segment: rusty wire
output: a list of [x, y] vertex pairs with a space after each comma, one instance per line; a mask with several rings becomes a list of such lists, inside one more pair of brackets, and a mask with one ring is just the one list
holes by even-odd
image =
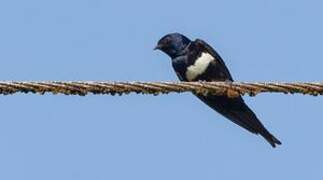
[[0, 81], [0, 94], [6, 95], [18, 93], [36, 93], [43, 94], [49, 92], [54, 94], [75, 95], [85, 96], [90, 93], [95, 94], [100, 94], [119, 95], [128, 94], [133, 92], [139, 94], [151, 94], [155, 95], [162, 94], [166, 94], [171, 92], [175, 92], [179, 93], [184, 92], [192, 92], [198, 94], [209, 95], [207, 94], [224, 95], [234, 97], [247, 94], [251, 96], [257, 95], [258, 93], [271, 92], [290, 94], [298, 93], [316, 96], [319, 95], [323, 95], [323, 82], [301, 83], [285, 83], [263, 82], [250, 83], [240, 82], [164, 82], [107, 82], [85, 81], [44, 81], [34, 82]]

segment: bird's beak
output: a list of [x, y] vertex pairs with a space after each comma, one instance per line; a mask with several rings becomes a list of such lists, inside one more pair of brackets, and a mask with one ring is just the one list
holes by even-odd
[[162, 48], [161, 45], [157, 45], [153, 50], [160, 50]]

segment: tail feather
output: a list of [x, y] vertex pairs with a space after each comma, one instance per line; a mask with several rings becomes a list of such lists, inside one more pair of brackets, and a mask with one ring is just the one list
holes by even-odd
[[281, 145], [281, 142], [268, 131], [259, 120], [252, 110], [247, 106], [241, 97], [235, 98], [230, 98], [223, 96], [202, 96], [198, 95], [196, 96], [213, 109], [215, 110], [233, 122], [242, 127], [255, 134], [259, 134], [263, 137], [269, 142], [271, 146], [275, 148], [277, 144], [278, 145]]
[[270, 144], [274, 149], [276, 146], [277, 145], [281, 145], [281, 142], [268, 131], [263, 125], [252, 111], [248, 108], [248, 110], [246, 111], [238, 112], [232, 111], [228, 114], [230, 114], [230, 120], [243, 127], [251, 132], [255, 134], [259, 134], [263, 137], [264, 137], [266, 141], [270, 143]]
[[277, 145], [281, 145], [282, 143], [275, 137], [265, 129], [264, 131], [260, 133], [261, 135], [262, 136], [270, 143], [273, 148], [277, 147], [275, 146]]

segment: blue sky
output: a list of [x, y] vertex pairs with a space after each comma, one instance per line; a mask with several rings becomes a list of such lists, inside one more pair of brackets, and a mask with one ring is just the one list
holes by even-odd
[[[322, 97], [314, 97], [299, 95], [263, 94], [256, 97], [245, 97], [245, 99], [269, 130], [281, 140], [283, 145], [273, 150], [261, 137], [253, 135], [238, 127], [210, 109], [190, 93], [155, 96], [142, 95], [114, 96], [98, 96], [92, 95], [84, 97], [56, 95], [28, 95], [0, 96], [1, 117], [0, 124], [0, 179], [13, 180], [58, 180], [113, 179], [117, 180], [136, 179], [144, 180], [201, 179], [323, 179], [322, 104]], [[171, 0], [149, 1], [60, 0], [52, 1], [28, 0], [0, 1], [0, 61], [0, 80], [72, 80], [177, 81], [167, 56], [152, 50], [159, 38], [168, 32], [180, 32], [193, 39], [200, 38], [212, 45], [221, 55], [237, 81], [320, 81], [322, 76], [322, 32], [323, 2], [316, 0], [301, 1], [297, 0], [249, 0], [241, 1], [225, 0], [175, 1]]]

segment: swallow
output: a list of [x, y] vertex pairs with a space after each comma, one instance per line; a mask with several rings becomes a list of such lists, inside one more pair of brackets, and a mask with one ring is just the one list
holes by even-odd
[[[228, 69], [220, 55], [208, 44], [204, 40], [198, 39], [192, 41], [185, 36], [179, 33], [172, 33], [166, 35], [159, 40], [155, 50], [159, 50], [167, 54], [171, 59], [173, 68], [181, 81], [191, 82], [198, 81], [222, 81], [233, 82], [233, 79]], [[276, 145], [281, 145], [281, 142], [268, 131], [260, 121], [252, 110], [250, 109], [241, 96], [233, 98], [230, 98], [226, 96], [212, 95], [203, 95], [193, 94], [197, 97], [211, 108], [236, 124], [255, 134], [259, 134], [269, 142], [272, 147], [276, 147]]]

